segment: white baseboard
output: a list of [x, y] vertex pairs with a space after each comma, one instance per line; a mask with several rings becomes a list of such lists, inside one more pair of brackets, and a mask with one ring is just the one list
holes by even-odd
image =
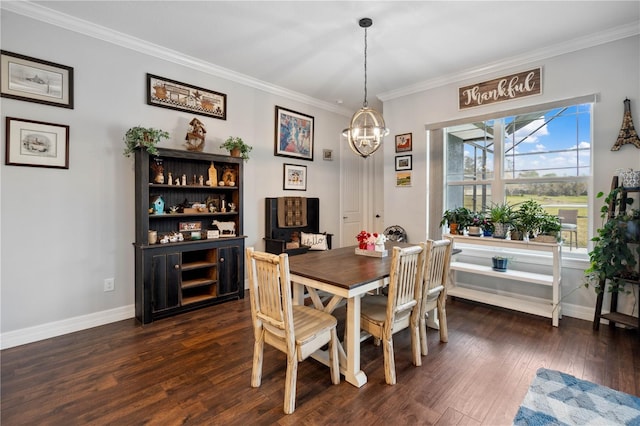
[[135, 316], [135, 305], [129, 305], [121, 307], [58, 321], [3, 333], [0, 336], [0, 349], [5, 349], [38, 341], [74, 332], [114, 322], [132, 318]]

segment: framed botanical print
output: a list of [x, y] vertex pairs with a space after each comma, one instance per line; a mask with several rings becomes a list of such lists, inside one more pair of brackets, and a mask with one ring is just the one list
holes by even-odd
[[275, 144], [274, 155], [313, 161], [314, 149], [314, 117], [277, 106], [275, 108]]
[[8, 98], [73, 109], [74, 105], [74, 69], [71, 67], [31, 57], [1, 50], [0, 55], [0, 96]]
[[283, 190], [297, 190], [306, 191], [307, 181], [307, 166], [288, 164], [284, 164], [283, 177]]
[[57, 168], [69, 169], [69, 126], [17, 118], [6, 117], [6, 146], [5, 165]]

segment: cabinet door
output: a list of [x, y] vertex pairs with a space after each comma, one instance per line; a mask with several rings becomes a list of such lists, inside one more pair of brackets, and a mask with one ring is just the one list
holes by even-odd
[[241, 247], [237, 246], [231, 246], [227, 247], [222, 247], [218, 249], [218, 296], [228, 295], [233, 293], [237, 294], [240, 287], [240, 269], [241, 261], [240, 257], [242, 253]]
[[153, 311], [156, 312], [175, 307], [180, 306], [180, 281], [181, 277], [180, 262], [180, 253], [167, 253], [169, 254], [156, 255], [152, 256], [152, 277], [151, 281], [153, 298], [152, 301]]

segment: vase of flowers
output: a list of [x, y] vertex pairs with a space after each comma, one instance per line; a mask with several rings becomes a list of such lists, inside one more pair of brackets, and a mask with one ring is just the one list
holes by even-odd
[[[371, 233], [363, 230], [355, 237], [358, 241], [358, 245], [360, 249], [365, 250], [372, 250], [372, 251], [376, 249], [376, 245], [380, 239], [380, 237], [385, 237], [381, 234], [375, 233]], [[382, 244], [384, 245], [384, 241]]]

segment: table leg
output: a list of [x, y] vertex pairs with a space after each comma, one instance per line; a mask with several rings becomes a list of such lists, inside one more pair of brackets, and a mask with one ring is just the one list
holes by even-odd
[[347, 365], [344, 373], [346, 381], [357, 387], [363, 386], [367, 381], [367, 376], [360, 368], [360, 324], [361, 306], [360, 302], [361, 296], [357, 296], [348, 298], [347, 303], [347, 313], [345, 329], [345, 342], [347, 357]]

